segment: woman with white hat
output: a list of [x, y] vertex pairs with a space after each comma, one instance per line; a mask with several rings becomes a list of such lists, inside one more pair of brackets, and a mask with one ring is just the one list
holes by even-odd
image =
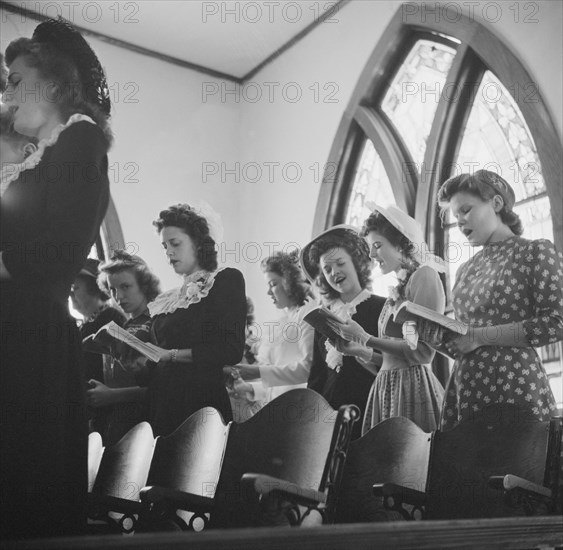
[[[363, 428], [363, 434], [383, 420], [397, 416], [406, 417], [418, 424], [423, 430], [430, 432], [438, 428], [443, 397], [443, 388], [431, 370], [430, 365], [435, 352], [427, 343], [420, 340], [410, 343], [401, 338], [386, 335], [386, 326], [391, 320], [396, 306], [405, 299], [443, 313], [445, 305], [445, 296], [438, 272], [446, 270], [443, 260], [429, 253], [420, 225], [412, 218], [393, 205], [387, 208], [374, 206], [374, 211], [365, 222], [361, 232], [370, 246], [370, 256], [378, 263], [383, 274], [395, 272], [398, 278], [398, 285], [392, 289], [379, 318], [379, 336], [373, 336], [352, 320], [333, 327], [344, 340], [379, 350], [383, 357], [382, 366], [371, 388], [367, 404]], [[354, 346], [338, 344], [343, 352], [356, 354], [360, 348]]]
[[[340, 225], [323, 232], [304, 247], [301, 254], [302, 268], [309, 280], [320, 287], [324, 304], [339, 317], [345, 319], [354, 319], [357, 325], [364, 328], [369, 332], [377, 334], [377, 321], [385, 300], [370, 293], [371, 263], [368, 246], [356, 229], [350, 226]], [[356, 356], [345, 356], [326, 337], [315, 331], [312, 365], [308, 383], [308, 387], [320, 393], [335, 410], [345, 404], [355, 404], [359, 409], [363, 417], [369, 390], [381, 359], [381, 355], [366, 347], [355, 345]], [[351, 436], [355, 439], [361, 435], [361, 423], [357, 423]]]

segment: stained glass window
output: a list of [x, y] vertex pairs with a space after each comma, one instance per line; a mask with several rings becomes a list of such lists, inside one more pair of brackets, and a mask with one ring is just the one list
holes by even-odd
[[[446, 213], [443, 228], [435, 221], [435, 193], [446, 177], [483, 168], [499, 173], [514, 187], [516, 195], [515, 211], [521, 216], [527, 239], [546, 238], [553, 241], [553, 223], [546, 179], [553, 185], [563, 171], [554, 169], [553, 162], [548, 165], [548, 178], [539, 157], [552, 158], [557, 156], [557, 135], [546, 111], [529, 106], [542, 101], [533, 85], [521, 83], [525, 68], [513, 70], [518, 61], [495, 37], [484, 31], [464, 34], [471, 37], [479, 36], [480, 43], [487, 36], [490, 43], [482, 51], [503, 51], [486, 65], [479, 50], [480, 44], [466, 44], [455, 38], [457, 26], [452, 24], [450, 36], [418, 21], [411, 26], [412, 34], [396, 33], [403, 37], [391, 46], [381, 49], [386, 52], [383, 62], [375, 59], [358, 84], [364, 95], [357, 94], [361, 117], [356, 120], [366, 133], [364, 145], [358, 156], [350, 159], [357, 167], [350, 188], [345, 221], [359, 227], [370, 212], [365, 203], [409, 205], [410, 212], [422, 217], [426, 205], [430, 231], [429, 242], [434, 243], [451, 265], [446, 275], [448, 291], [452, 287], [458, 267], [476, 253]], [[561, 343], [540, 349], [560, 408], [563, 400], [561, 388]], [[384, 296], [394, 280], [386, 280], [374, 269], [374, 291]], [[416, 164], [404, 181], [397, 181], [397, 172], [411, 162]], [[397, 53], [404, 44], [403, 38], [411, 45], [397, 68]], [[370, 109], [378, 126], [370, 129], [364, 117]], [[537, 132], [533, 135], [525, 120], [531, 116]], [[503, 80], [518, 83], [508, 89], [496, 75], [503, 74]], [[423, 173], [418, 168], [425, 164], [432, 167]], [[379, 139], [372, 141], [368, 138], [372, 130]], [[446, 92], [446, 86], [454, 86], [450, 98]], [[533, 136], [541, 145], [541, 156]], [[430, 29], [423, 36], [421, 26]]]
[[[506, 88], [491, 71], [486, 71], [477, 92], [467, 124], [464, 131], [458, 156], [452, 174], [471, 172], [483, 168], [497, 172], [513, 186], [516, 194], [515, 211], [521, 216], [525, 230], [524, 236], [528, 238], [537, 238], [541, 237], [553, 240], [553, 233], [548, 199], [542, 172], [541, 164], [533, 138], [519, 108]], [[446, 248], [449, 255], [451, 284], [460, 265], [481, 248], [475, 247], [458, 254], [459, 248], [464, 246], [463, 238], [446, 212], [447, 228], [447, 237]]]
[[424, 40], [419, 40], [411, 50], [392, 82], [383, 100], [381, 108], [399, 132], [416, 164], [420, 167], [423, 162], [427, 139], [430, 133], [433, 120], [444, 85], [455, 54], [455, 49], [434, 41]]
[[[356, 172], [352, 189], [352, 194], [349, 201], [345, 223], [361, 228], [365, 220], [371, 212], [368, 204], [375, 203], [381, 206], [396, 205], [395, 200], [389, 179], [382, 162], [371, 140], [366, 139]], [[374, 293], [383, 296], [388, 296], [388, 287], [396, 285], [396, 279], [393, 274], [383, 275], [378, 267], [374, 267], [372, 273], [372, 289]]]

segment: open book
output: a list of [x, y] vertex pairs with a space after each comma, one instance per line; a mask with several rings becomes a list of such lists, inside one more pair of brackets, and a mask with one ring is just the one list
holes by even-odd
[[416, 328], [416, 334], [410, 335], [425, 342], [444, 355], [450, 356], [444, 344], [453, 337], [466, 334], [468, 330], [468, 326], [462, 322], [437, 312], [424, 306], [408, 301], [404, 301], [397, 309], [394, 313], [394, 320], [393, 325], [402, 327], [405, 322], [416, 322], [416, 327], [411, 327], [406, 329], [406, 333], [403, 334], [403, 338], [407, 340], [409, 331], [414, 333]]
[[462, 322], [437, 312], [429, 308], [409, 301], [405, 301], [398, 307], [394, 313], [394, 322], [401, 325], [407, 321], [417, 321], [420, 330], [420, 322], [428, 321], [438, 325], [449, 331], [462, 335], [466, 334], [468, 330], [468, 326]]
[[95, 334], [87, 336], [83, 341], [83, 350], [97, 353], [110, 353], [110, 345], [116, 341], [122, 342], [129, 346], [152, 361], [158, 362], [160, 356], [150, 343], [143, 342], [129, 332], [118, 325], [113, 320], [107, 324], [101, 327]]
[[345, 321], [330, 311], [330, 310], [323, 306], [319, 306], [309, 311], [304, 317], [304, 321], [311, 325], [315, 329], [328, 338], [333, 341], [337, 340], [339, 337], [327, 323], [329, 319], [343, 324]]

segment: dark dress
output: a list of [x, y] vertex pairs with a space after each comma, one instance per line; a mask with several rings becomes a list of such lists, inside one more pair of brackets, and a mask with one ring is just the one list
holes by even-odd
[[80, 335], [74, 320], [68, 312], [68, 298], [71, 284], [80, 270], [97, 236], [109, 199], [109, 184], [107, 176], [107, 144], [101, 130], [93, 124], [84, 121], [75, 123], [61, 133], [56, 144], [46, 149], [40, 164], [24, 172], [8, 188], [2, 198], [1, 243], [4, 263], [12, 278], [1, 283], [1, 322], [0, 420], [0, 538], [45, 537], [83, 532], [86, 520], [87, 460], [87, 430]]
[[[108, 305], [92, 318], [84, 322], [80, 328], [80, 335], [82, 339], [95, 333], [103, 326], [112, 321], [122, 327], [126, 320], [125, 315], [117, 309]], [[94, 379], [104, 383], [103, 361], [103, 357], [100, 353], [84, 352], [84, 373], [86, 381]]]
[[[360, 437], [365, 410], [369, 392], [375, 377], [371, 372], [367, 371], [353, 356], [344, 356], [339, 372], [330, 368], [326, 363], [327, 351], [325, 345], [327, 339], [315, 330], [315, 338], [312, 365], [308, 383], [308, 387], [320, 393], [335, 410], [346, 404], [355, 404], [360, 410], [361, 416], [354, 426], [352, 437], [354, 439]], [[378, 336], [378, 320], [385, 302], [383, 297], [372, 295], [356, 306], [356, 312], [351, 316], [366, 332], [374, 336]]]
[[169, 434], [193, 413], [205, 406], [215, 407], [227, 422], [232, 420], [231, 407], [223, 376], [222, 366], [237, 364], [242, 358], [245, 342], [246, 300], [244, 278], [237, 269], [226, 268], [217, 272], [212, 285], [198, 303], [190, 303], [188, 307], [178, 307], [168, 313], [155, 314], [155, 308], [168, 300], [173, 304], [179, 295], [185, 295], [185, 284], [180, 288], [163, 294], [148, 306], [153, 317], [151, 341], [166, 349], [192, 349], [193, 362], [189, 364], [164, 362], [153, 366], [149, 389], [150, 420], [155, 434], [160, 435]]
[[[104, 446], [110, 446], [116, 443], [132, 428], [137, 424], [148, 419], [148, 408], [145, 395], [145, 399], [117, 403], [104, 407], [95, 409], [99, 422], [94, 424], [94, 430], [101, 434]], [[112, 354], [105, 356], [103, 383], [110, 388], [128, 388], [147, 385], [147, 375], [148, 367], [134, 364], [137, 359], [142, 358], [140, 354], [125, 344], [118, 342], [112, 348]], [[150, 339], [150, 327], [152, 322], [147, 308], [143, 313], [134, 318], [128, 319], [123, 323], [123, 328], [140, 340], [147, 343]]]

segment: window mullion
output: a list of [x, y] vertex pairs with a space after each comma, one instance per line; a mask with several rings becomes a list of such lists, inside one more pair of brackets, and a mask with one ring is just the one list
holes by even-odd
[[461, 45], [451, 67], [442, 91], [427, 143], [423, 164], [420, 170], [421, 177], [416, 200], [415, 218], [423, 225], [429, 242], [434, 242], [439, 230], [437, 216], [429, 216], [428, 213], [436, 211], [434, 197], [440, 183], [451, 175], [455, 159], [460, 146], [464, 128], [469, 117], [475, 96], [485, 69], [472, 52], [466, 45]]
[[392, 187], [397, 205], [409, 213], [413, 213], [417, 182], [417, 176], [413, 168], [415, 164], [407, 148], [394, 128], [388, 121], [386, 116], [376, 111], [360, 105], [354, 114], [354, 118], [366, 135], [373, 143], [379, 155], [391, 182], [397, 182]]

